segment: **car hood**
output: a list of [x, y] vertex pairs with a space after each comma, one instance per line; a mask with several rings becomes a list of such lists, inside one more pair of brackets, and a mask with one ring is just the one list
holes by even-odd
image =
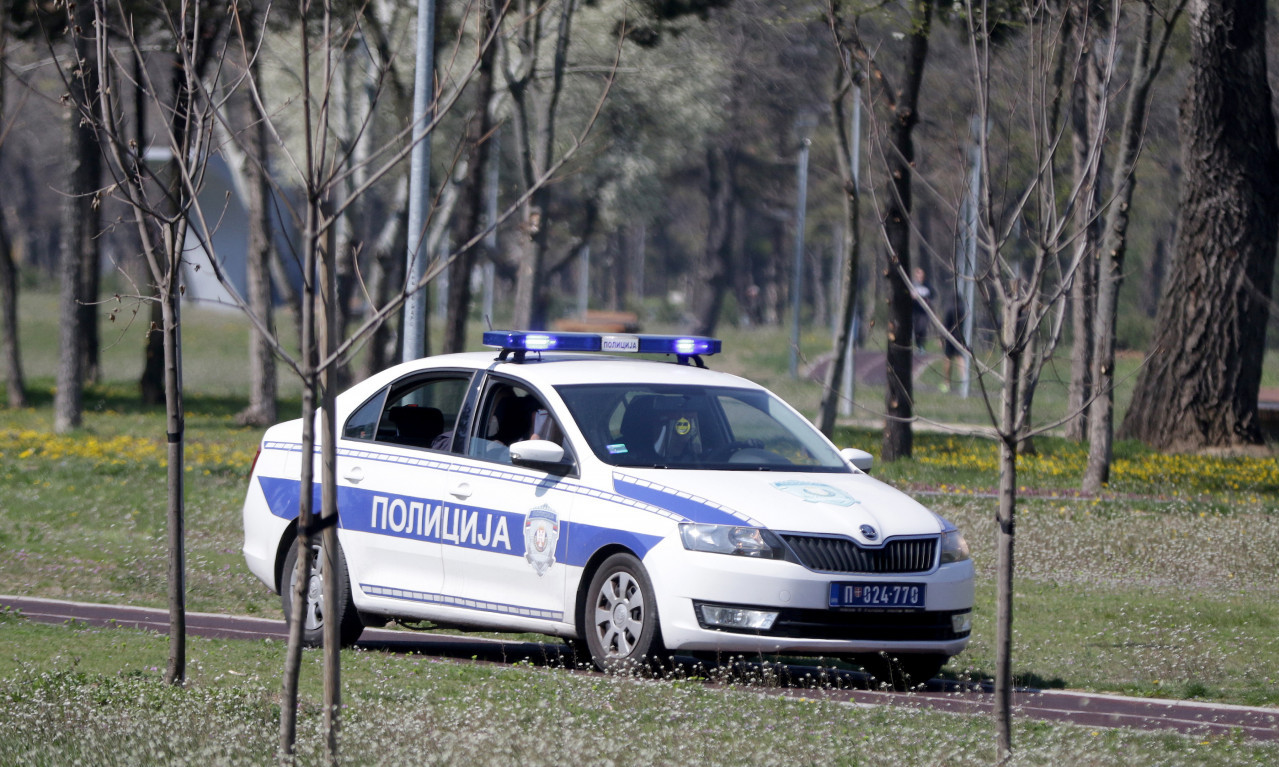
[[810, 473], [638, 470], [614, 473], [614, 490], [621, 495], [665, 509], [689, 521], [722, 524], [742, 524], [765, 527], [780, 532], [840, 534], [871, 544], [896, 536], [938, 534], [943, 528], [939, 517], [903, 493], [865, 474], [820, 474]]

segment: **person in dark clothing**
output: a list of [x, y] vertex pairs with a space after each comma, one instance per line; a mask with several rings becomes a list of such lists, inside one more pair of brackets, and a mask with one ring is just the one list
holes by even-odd
[[953, 369], [957, 358], [961, 379], [962, 379], [965, 362], [961, 349], [955, 341], [962, 340], [962, 332], [963, 319], [958, 304], [951, 304], [947, 309], [943, 318], [943, 323], [950, 336], [943, 334], [941, 339], [945, 358], [943, 369], [945, 380], [940, 389], [945, 393], [951, 389]]
[[912, 320], [916, 349], [920, 352], [924, 351], [929, 329], [930, 321], [928, 314], [928, 308], [932, 295], [932, 289], [927, 283], [925, 271], [917, 266], [913, 272], [913, 280], [911, 288], [914, 299], [912, 307]]

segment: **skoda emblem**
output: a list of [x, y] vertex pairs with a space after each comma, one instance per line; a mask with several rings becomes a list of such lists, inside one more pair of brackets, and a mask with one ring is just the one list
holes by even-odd
[[859, 529], [862, 535], [869, 541], [873, 541], [878, 538], [878, 534], [876, 530], [872, 525], [864, 524], [859, 527]]

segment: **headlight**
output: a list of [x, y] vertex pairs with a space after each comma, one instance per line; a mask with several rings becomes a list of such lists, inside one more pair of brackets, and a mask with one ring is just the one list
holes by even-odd
[[970, 559], [970, 553], [968, 545], [963, 535], [959, 530], [952, 528], [942, 532], [940, 539], [941, 548], [939, 564], [943, 565]]
[[784, 555], [780, 541], [768, 530], [752, 527], [686, 523], [681, 523], [680, 528], [681, 539], [685, 548], [690, 550], [746, 556], [768, 559], [780, 559]]

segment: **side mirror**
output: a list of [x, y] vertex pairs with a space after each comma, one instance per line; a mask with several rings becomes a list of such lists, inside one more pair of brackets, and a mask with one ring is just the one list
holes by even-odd
[[873, 466], [873, 456], [866, 451], [854, 448], [846, 448], [840, 451], [840, 455], [853, 466], [866, 474], [870, 474]]
[[549, 440], [526, 440], [510, 444], [510, 457], [513, 464], [535, 468], [555, 473], [564, 473], [572, 469], [571, 465], [563, 463], [565, 451], [561, 445]]

